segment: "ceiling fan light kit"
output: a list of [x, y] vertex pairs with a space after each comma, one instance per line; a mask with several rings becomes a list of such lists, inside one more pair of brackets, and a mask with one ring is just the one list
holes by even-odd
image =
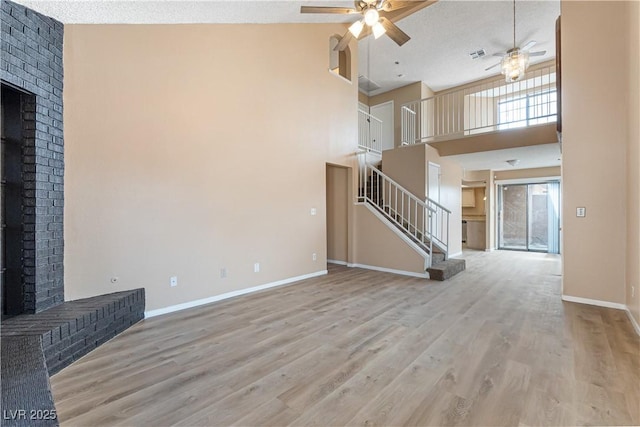
[[542, 56], [546, 54], [546, 51], [530, 52], [529, 50], [537, 43], [533, 40], [529, 42], [521, 48], [517, 47], [516, 42], [516, 25], [515, 0], [513, 2], [513, 48], [507, 50], [505, 54], [493, 54], [496, 56], [501, 56], [502, 60], [498, 63], [486, 68], [485, 71], [488, 71], [499, 65], [501, 66], [501, 72], [505, 77], [505, 82], [510, 83], [520, 80], [525, 76], [526, 70], [529, 64], [529, 58], [532, 56]]
[[501, 72], [505, 77], [505, 81], [508, 83], [514, 82], [520, 80], [524, 76], [529, 63], [529, 55], [528, 53], [517, 48], [509, 50], [502, 60], [501, 63]]
[[375, 6], [370, 5], [364, 13], [364, 18], [365, 24], [371, 27], [372, 27], [377, 23], [379, 23], [379, 20], [380, 16], [378, 11], [375, 7]]
[[349, 28], [349, 30], [353, 36], [357, 38], [361, 33], [364, 27], [364, 23], [363, 20], [361, 20], [354, 22]]
[[359, 38], [362, 34], [366, 24], [376, 40], [386, 33], [390, 38], [400, 46], [410, 40], [410, 37], [397, 27], [388, 17], [387, 13], [391, 12], [411, 6], [412, 1], [384, 0], [354, 0], [355, 8], [311, 6], [301, 6], [301, 13], [320, 13], [343, 14], [359, 14], [361, 18], [349, 26], [348, 30], [334, 50], [344, 50], [347, 46], [352, 37]]
[[377, 39], [386, 33], [386, 29], [384, 27], [380, 22], [376, 22], [372, 27], [373, 34], [375, 39]]

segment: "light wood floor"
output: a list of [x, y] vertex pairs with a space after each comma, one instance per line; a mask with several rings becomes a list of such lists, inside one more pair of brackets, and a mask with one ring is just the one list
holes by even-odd
[[467, 271], [444, 283], [343, 267], [331, 267], [327, 276], [142, 322], [53, 377], [52, 387], [61, 425], [257, 425], [383, 425], [396, 426], [457, 425], [507, 426], [640, 425], [640, 342], [623, 311], [562, 302], [560, 298], [560, 261], [556, 255], [512, 252], [468, 252]]

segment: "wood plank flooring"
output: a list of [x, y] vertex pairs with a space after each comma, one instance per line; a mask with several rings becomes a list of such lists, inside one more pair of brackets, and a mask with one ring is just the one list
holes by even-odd
[[52, 389], [61, 425], [198, 425], [225, 426], [332, 425], [443, 426], [456, 425], [509, 426], [640, 425], [640, 342], [624, 312], [560, 301], [560, 259], [554, 255], [513, 252], [466, 252], [467, 270], [445, 283], [330, 265], [330, 275], [144, 321], [51, 378]]

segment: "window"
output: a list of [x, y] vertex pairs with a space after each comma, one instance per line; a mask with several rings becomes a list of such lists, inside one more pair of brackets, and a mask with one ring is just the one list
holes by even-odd
[[499, 124], [497, 129], [509, 129], [547, 123], [555, 122], [557, 117], [557, 94], [555, 89], [548, 91], [539, 93], [529, 94], [521, 97], [508, 99], [498, 103]]

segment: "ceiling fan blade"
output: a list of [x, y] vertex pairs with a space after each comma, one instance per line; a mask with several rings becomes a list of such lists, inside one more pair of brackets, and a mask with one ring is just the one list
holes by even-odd
[[542, 56], [546, 54], [546, 51], [539, 51], [535, 52], [529, 52], [529, 56]]
[[485, 71], [488, 71], [500, 65], [502, 63], [497, 63], [485, 69]]
[[386, 34], [395, 42], [400, 46], [401, 46], [411, 39], [411, 38], [392, 22], [388, 19], [384, 17], [381, 17], [380, 21], [383, 26], [386, 30]]
[[339, 42], [334, 49], [334, 51], [343, 51], [348, 45], [354, 36], [352, 34], [348, 29], [345, 34], [342, 37]]
[[388, 12], [408, 7], [416, 4], [412, 1], [387, 0], [382, 4], [382, 9], [386, 12]]
[[309, 6], [301, 6], [301, 13], [316, 13], [339, 14], [347, 14], [358, 13], [354, 8], [335, 7]]
[[499, 57], [503, 57], [506, 55], [503, 53], [495, 53], [491, 56]]
[[531, 40], [520, 49], [521, 50], [525, 51], [531, 49], [537, 42], [535, 40]]

